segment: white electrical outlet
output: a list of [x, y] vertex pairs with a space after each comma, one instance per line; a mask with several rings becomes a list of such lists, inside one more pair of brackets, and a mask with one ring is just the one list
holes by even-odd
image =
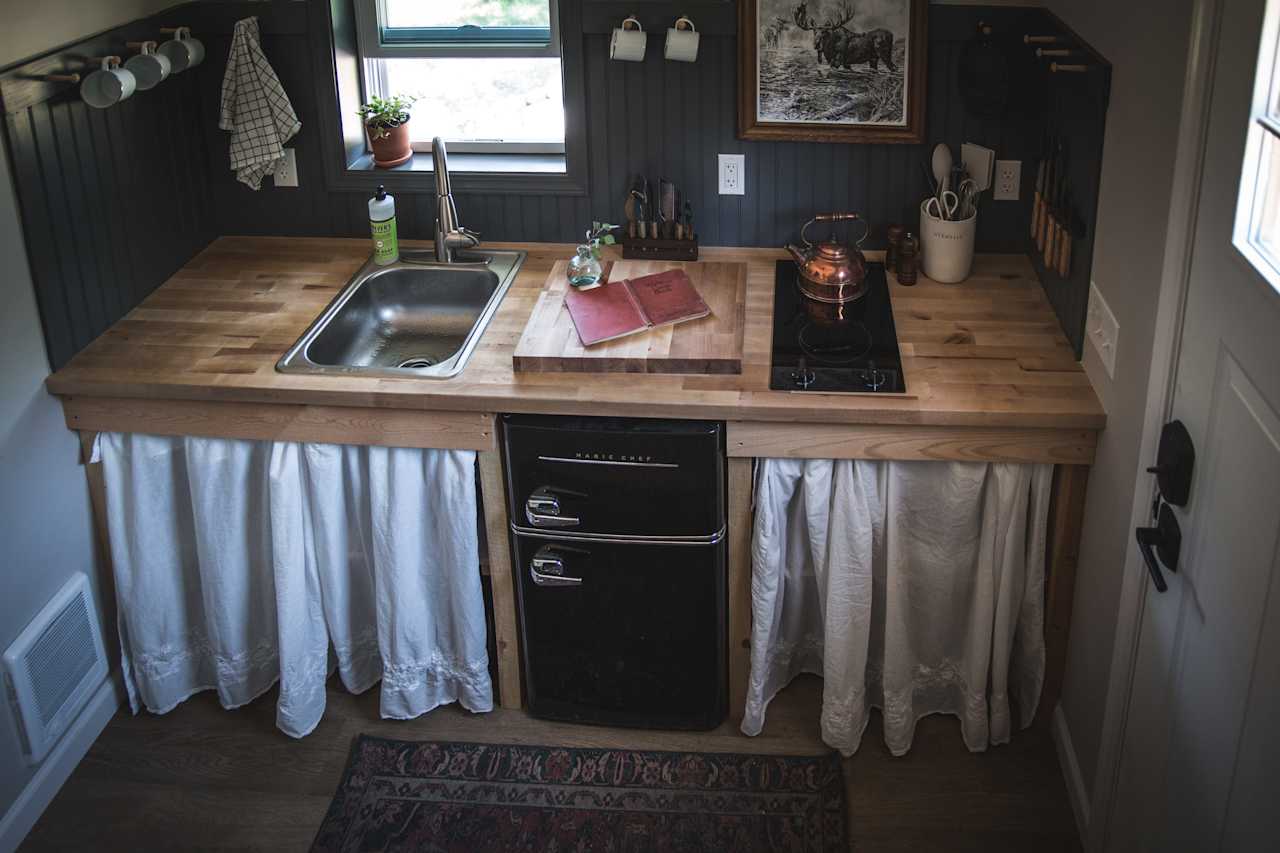
[[718, 154], [719, 172], [719, 195], [745, 195], [745, 154]]
[[1087, 309], [1086, 328], [1087, 336], [1098, 354], [1110, 378], [1114, 379], [1119, 328], [1116, 318], [1095, 284], [1091, 282]]
[[295, 150], [287, 147], [284, 151], [284, 157], [277, 165], [273, 173], [273, 180], [276, 187], [299, 187]]
[[993, 194], [993, 199], [997, 201], [1003, 200], [1016, 201], [1020, 196], [1021, 170], [1022, 162], [1015, 160], [997, 160], [995, 164], [995, 174]]

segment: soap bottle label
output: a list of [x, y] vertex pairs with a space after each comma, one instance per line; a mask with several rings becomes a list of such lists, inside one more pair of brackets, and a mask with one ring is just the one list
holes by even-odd
[[374, 262], [381, 265], [393, 263], [398, 259], [398, 243], [396, 227], [396, 218], [392, 218], [379, 222], [371, 222], [371, 231], [374, 244]]

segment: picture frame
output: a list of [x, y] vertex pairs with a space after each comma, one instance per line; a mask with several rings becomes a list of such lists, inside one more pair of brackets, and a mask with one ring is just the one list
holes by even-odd
[[924, 141], [928, 0], [879, 0], [870, 4], [856, 0], [741, 0], [739, 7], [739, 138], [750, 140], [917, 144]]

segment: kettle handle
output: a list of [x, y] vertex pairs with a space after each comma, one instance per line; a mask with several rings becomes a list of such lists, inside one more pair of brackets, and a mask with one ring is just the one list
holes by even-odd
[[854, 244], [859, 248], [869, 235], [870, 225], [868, 221], [862, 219], [859, 214], [851, 212], [843, 213], [829, 213], [817, 214], [802, 227], [801, 239], [807, 246], [812, 247], [812, 243], [807, 237], [807, 229], [816, 222], [829, 222], [834, 223], [844, 221], [862, 221], [865, 227], [863, 235]]

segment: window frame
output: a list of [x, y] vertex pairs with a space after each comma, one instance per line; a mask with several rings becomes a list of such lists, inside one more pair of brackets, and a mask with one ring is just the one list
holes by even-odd
[[397, 58], [482, 57], [496, 56], [519, 57], [561, 57], [561, 36], [559, 22], [559, 0], [548, 0], [550, 25], [546, 35], [529, 33], [513, 41], [503, 41], [494, 33], [485, 34], [482, 28], [470, 28], [481, 32], [463, 34], [464, 27], [407, 29], [402, 41], [385, 42], [382, 37], [384, 30], [380, 23], [384, 16], [385, 0], [355, 0], [358, 44], [361, 56], [367, 60]]
[[[1267, 150], [1267, 143], [1280, 146], [1280, 0], [1267, 0], [1258, 58], [1245, 152], [1241, 175], [1232, 239], [1233, 244], [1249, 263], [1276, 291], [1280, 293], [1280, 254], [1268, 248], [1259, 235], [1264, 208], [1267, 202], [1272, 166]], [[1272, 204], [1280, 204], [1280, 197], [1270, 199]]]
[[[418, 153], [406, 164], [392, 169], [378, 169], [372, 164], [365, 131], [354, 111], [365, 100], [363, 60], [359, 52], [356, 19], [360, 5], [373, 0], [308, 0], [308, 6], [329, 25], [314, 28], [315, 82], [326, 188], [339, 192], [366, 192], [384, 184], [390, 192], [429, 193], [435, 191], [430, 154]], [[589, 181], [582, 3], [557, 1], [557, 11], [566, 130], [564, 154], [462, 153], [450, 157], [454, 191], [466, 193], [553, 196], [587, 196]]]

